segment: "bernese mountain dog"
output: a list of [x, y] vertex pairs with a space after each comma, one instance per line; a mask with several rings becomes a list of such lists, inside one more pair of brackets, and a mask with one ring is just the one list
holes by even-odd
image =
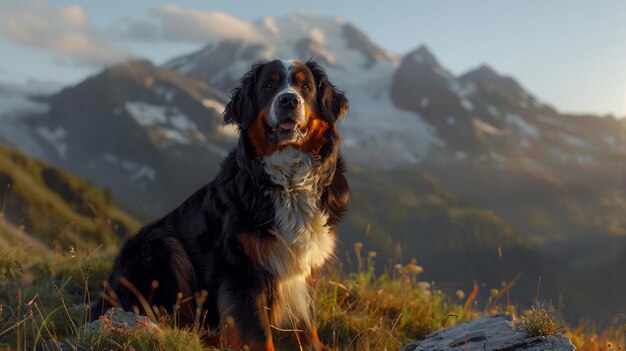
[[[149, 314], [151, 308], [160, 308], [170, 313], [176, 310], [183, 324], [193, 323], [201, 313], [204, 327], [216, 334], [215, 344], [236, 350], [273, 350], [272, 329], [301, 330], [300, 345], [316, 350], [327, 350], [317, 336], [313, 290], [313, 276], [333, 254], [336, 245], [335, 228], [346, 209], [350, 196], [340, 149], [340, 136], [335, 125], [348, 111], [348, 100], [328, 79], [325, 70], [314, 62], [276, 60], [271, 62], [255, 64], [231, 93], [223, 115], [226, 124], [235, 124], [240, 131], [238, 144], [222, 163], [220, 171], [214, 180], [200, 189], [167, 215], [142, 229], [125, 243], [115, 261], [105, 294], [92, 315], [97, 316], [112, 305]], [[197, 309], [198, 292], [202, 292], [202, 308]]]

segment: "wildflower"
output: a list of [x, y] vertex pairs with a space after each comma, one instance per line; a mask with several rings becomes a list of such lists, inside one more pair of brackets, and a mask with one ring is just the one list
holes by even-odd
[[423, 267], [416, 264], [412, 264], [410, 267], [411, 269], [411, 273], [418, 274], [422, 273], [424, 271]]
[[122, 326], [117, 326], [119, 327], [111, 327], [110, 330], [112, 333], [117, 334], [123, 334], [125, 333], [127, 329]]
[[463, 290], [457, 290], [456, 293], [457, 298], [461, 300], [465, 299], [465, 294]]
[[428, 282], [422, 281], [417, 283], [417, 287], [421, 289], [428, 290], [431, 288], [431, 284]]

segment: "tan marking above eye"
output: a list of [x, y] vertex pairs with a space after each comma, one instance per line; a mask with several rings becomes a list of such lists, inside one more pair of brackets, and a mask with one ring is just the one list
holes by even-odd
[[306, 76], [304, 72], [300, 71], [299, 71], [294, 74], [294, 75], [298, 83], [301, 83], [305, 81], [306, 80]]

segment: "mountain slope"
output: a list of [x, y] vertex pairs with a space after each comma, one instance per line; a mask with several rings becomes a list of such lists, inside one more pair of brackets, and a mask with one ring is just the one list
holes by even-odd
[[225, 94], [200, 82], [182, 77], [171, 71], [156, 67], [148, 61], [132, 61], [111, 67], [75, 86], [67, 88], [45, 100], [50, 109], [46, 113], [30, 122], [33, 129], [37, 130], [40, 143], [55, 151], [56, 158], [51, 161], [101, 186], [113, 190], [116, 201], [133, 213], [145, 217], [153, 217], [182, 201], [187, 194], [210, 179], [236, 136], [236, 131], [222, 127], [221, 113], [226, 99]]
[[2, 240], [8, 245], [16, 245], [23, 242], [28, 246], [39, 250], [46, 247], [38, 241], [54, 242], [58, 245], [77, 244], [83, 242], [117, 244], [121, 239], [138, 229], [138, 222], [111, 204], [110, 194], [96, 189], [91, 185], [61, 170], [29, 157], [18, 151], [0, 144], [0, 181], [2, 212]]
[[470, 290], [474, 282], [487, 288], [498, 287], [502, 281], [511, 281], [520, 273], [520, 279], [512, 295], [522, 304], [532, 301], [535, 291], [537, 276], [542, 275], [548, 280], [543, 289], [546, 298], [558, 298], [558, 292], [568, 289], [566, 284], [560, 286], [554, 283], [560, 272], [567, 270], [569, 266], [560, 259], [535, 250], [533, 243], [490, 209], [469, 205], [461, 201], [442, 187], [436, 179], [424, 173], [393, 170], [371, 172], [357, 167], [349, 169], [348, 178], [353, 194], [353, 203], [345, 219], [339, 228], [340, 238], [349, 247], [354, 242], [364, 242], [366, 247], [379, 252], [379, 256], [390, 257], [403, 261], [414, 258], [426, 269], [422, 278], [436, 283], [450, 292], [459, 289]]

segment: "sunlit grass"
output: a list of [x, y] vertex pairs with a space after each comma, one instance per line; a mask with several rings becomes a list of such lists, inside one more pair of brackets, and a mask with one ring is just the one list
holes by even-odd
[[521, 326], [529, 336], [550, 336], [558, 334], [561, 329], [561, 327], [557, 321], [554, 311], [550, 308], [539, 305], [535, 305], [522, 316], [522, 321]]
[[[319, 334], [324, 343], [338, 350], [397, 350], [407, 343], [424, 337], [434, 331], [500, 311], [511, 312], [532, 335], [551, 335], [563, 332], [581, 350], [624, 350], [624, 332], [626, 328], [606, 328], [596, 334], [584, 325], [575, 328], [559, 327], [545, 310], [518, 311], [504, 299], [514, 283], [505, 284], [498, 289], [483, 292], [476, 288], [469, 292], [459, 291], [448, 295], [439, 290], [435, 283], [419, 280], [424, 269], [413, 260], [405, 264], [396, 264], [390, 271], [377, 273], [374, 268], [376, 253], [363, 254], [362, 244], [356, 244], [353, 256], [357, 265], [352, 272], [330, 271], [319, 277], [316, 289]], [[30, 263], [27, 253], [7, 250], [0, 253], [0, 350], [33, 350], [38, 345], [40, 350], [59, 350], [61, 345], [92, 350], [209, 350], [202, 342], [207, 332], [199, 328], [179, 328], [175, 317], [159, 316], [155, 318], [156, 325], [142, 321], [131, 327], [126, 327], [103, 317], [100, 322], [100, 327], [90, 331], [85, 327], [88, 323], [88, 311], [85, 307], [94, 299], [110, 269], [116, 250], [108, 249], [79, 250], [70, 248], [64, 252], [53, 252]], [[275, 332], [276, 350], [289, 350], [298, 348], [289, 332]], [[485, 306], [479, 306], [477, 296], [487, 293]]]

